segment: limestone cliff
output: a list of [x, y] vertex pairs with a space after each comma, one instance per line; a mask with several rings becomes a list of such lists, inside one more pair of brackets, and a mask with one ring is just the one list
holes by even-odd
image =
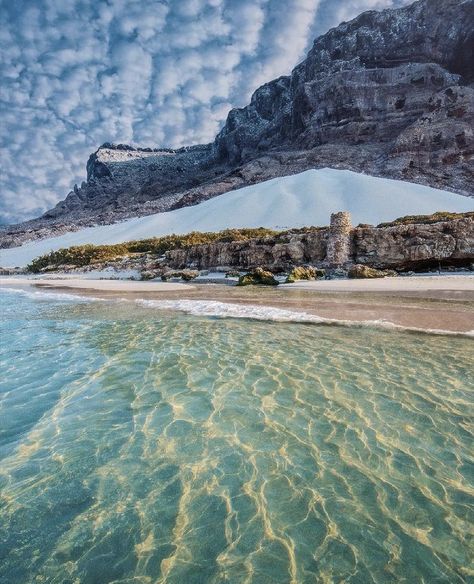
[[[360, 264], [382, 269], [391, 268], [399, 270], [420, 270], [437, 267], [439, 263], [445, 266], [460, 266], [469, 267], [474, 264], [474, 216], [467, 214], [462, 218], [438, 221], [431, 223], [414, 222], [384, 226], [350, 227], [348, 214], [336, 214], [332, 217], [331, 226], [326, 228], [288, 232], [277, 236], [226, 243], [218, 242], [172, 250], [167, 253], [166, 264], [175, 269], [191, 268], [200, 269], [252, 269], [260, 265], [274, 272], [290, 271], [294, 266], [306, 264], [329, 268]], [[343, 253], [333, 253], [338, 250]]]

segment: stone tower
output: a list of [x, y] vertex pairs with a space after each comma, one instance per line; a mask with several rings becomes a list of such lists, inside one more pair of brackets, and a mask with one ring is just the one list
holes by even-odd
[[327, 246], [326, 262], [329, 267], [339, 267], [349, 262], [351, 258], [351, 232], [352, 228], [350, 214], [349, 212], [338, 212], [331, 215], [330, 225]]

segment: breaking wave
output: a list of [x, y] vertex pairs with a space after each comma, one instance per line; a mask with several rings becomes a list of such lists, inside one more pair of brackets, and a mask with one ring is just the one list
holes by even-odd
[[474, 330], [465, 332], [452, 331], [440, 329], [426, 329], [415, 327], [405, 327], [383, 319], [375, 320], [357, 321], [338, 319], [325, 318], [306, 312], [295, 311], [268, 306], [232, 303], [210, 300], [135, 300], [142, 307], [184, 312], [196, 316], [208, 316], [224, 318], [236, 318], [268, 321], [301, 323], [352, 327], [355, 328], [368, 327], [447, 336], [474, 337]]
[[117, 302], [135, 304], [141, 307], [159, 310], [182, 312], [193, 316], [244, 319], [279, 322], [308, 324], [357, 328], [381, 328], [389, 330], [435, 335], [474, 338], [474, 329], [466, 332], [403, 326], [384, 319], [359, 321], [343, 319], [325, 318], [308, 312], [284, 309], [265, 305], [261, 305], [225, 302], [214, 300], [195, 300], [191, 299], [165, 300], [155, 300], [120, 298], [103, 298], [92, 296], [85, 296], [67, 292], [49, 291], [25, 288], [0, 287], [0, 292], [11, 292], [21, 294], [35, 300], [45, 300], [68, 303]]

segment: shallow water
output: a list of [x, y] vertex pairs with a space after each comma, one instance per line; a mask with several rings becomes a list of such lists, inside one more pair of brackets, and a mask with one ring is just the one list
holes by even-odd
[[22, 294], [3, 290], [0, 294], [2, 312], [0, 398], [0, 581], [8, 583], [156, 583], [195, 584], [376, 582], [439, 583], [471, 582], [474, 508], [473, 435], [474, 343], [472, 339], [372, 329], [185, 315], [124, 302], [96, 302], [45, 293]]

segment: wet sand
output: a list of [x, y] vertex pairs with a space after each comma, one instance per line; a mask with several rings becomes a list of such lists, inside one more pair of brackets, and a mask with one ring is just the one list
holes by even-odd
[[32, 280], [25, 278], [0, 278], [0, 286], [32, 286], [71, 292], [108, 299], [118, 298], [156, 300], [174, 300], [215, 301], [249, 306], [268, 307], [307, 313], [321, 318], [355, 322], [382, 321], [407, 328], [456, 332], [474, 332], [474, 276], [450, 276], [407, 277], [379, 280], [348, 280], [305, 282], [273, 288], [257, 287], [235, 287], [222, 284], [193, 284], [107, 280], [54, 279]]
[[144, 281], [118, 280], [100, 280], [73, 278], [40, 279], [16, 278], [0, 278], [0, 286], [31, 285], [42, 287], [81, 290], [85, 290], [123, 292], [165, 292], [190, 289], [194, 286], [182, 283], [166, 282]]

